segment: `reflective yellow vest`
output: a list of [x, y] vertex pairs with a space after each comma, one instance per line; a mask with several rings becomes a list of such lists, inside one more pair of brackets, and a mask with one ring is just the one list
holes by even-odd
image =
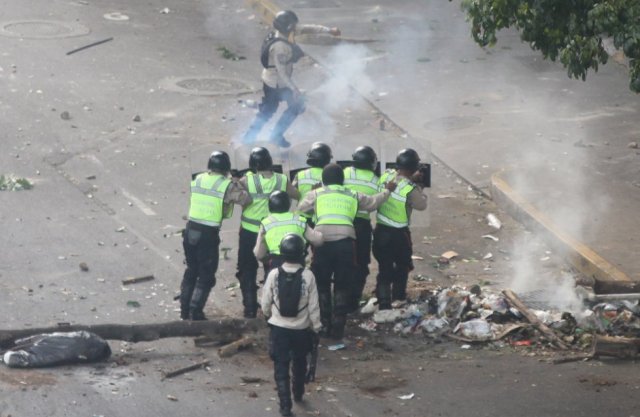
[[205, 172], [198, 175], [191, 183], [191, 190], [189, 214], [189, 220], [198, 223], [214, 227], [218, 227], [222, 224], [222, 219], [231, 217], [233, 210], [233, 205], [228, 213], [224, 213], [224, 195], [231, 182], [231, 180], [224, 176], [216, 173]]
[[296, 179], [298, 191], [300, 192], [300, 201], [302, 201], [308, 192], [312, 190], [313, 186], [317, 184], [322, 182], [322, 173], [323, 169], [316, 167], [310, 167], [310, 168], [300, 171], [296, 174]]
[[[348, 167], [344, 169], [344, 186], [348, 189], [370, 196], [380, 192], [379, 183], [379, 178], [370, 170], [359, 169], [354, 167]], [[358, 210], [357, 217], [366, 219], [370, 219], [370, 213], [363, 210]]]
[[269, 178], [266, 178], [261, 175], [256, 174], [252, 172], [245, 174], [248, 191], [253, 200], [251, 204], [243, 209], [241, 220], [241, 227], [247, 230], [258, 233], [261, 220], [269, 214], [268, 205], [269, 195], [274, 191], [286, 191], [287, 180], [285, 174], [275, 173]]
[[280, 244], [285, 235], [292, 233], [301, 237], [306, 242], [304, 235], [306, 228], [306, 220], [298, 214], [290, 212], [283, 213], [272, 213], [261, 221], [265, 231], [264, 237], [267, 247], [270, 254], [280, 255]]
[[345, 225], [352, 226], [358, 210], [358, 201], [356, 193], [340, 185], [329, 185], [316, 190], [315, 213], [317, 217], [316, 225], [321, 225], [325, 224], [332, 225]]
[[[409, 180], [405, 178], [398, 183], [396, 189], [390, 194], [389, 199], [378, 208], [376, 218], [378, 223], [397, 228], [409, 227], [409, 219], [406, 204], [409, 193], [415, 188], [415, 184]], [[388, 170], [380, 177], [380, 184], [382, 185], [394, 179], [397, 174], [396, 170]]]

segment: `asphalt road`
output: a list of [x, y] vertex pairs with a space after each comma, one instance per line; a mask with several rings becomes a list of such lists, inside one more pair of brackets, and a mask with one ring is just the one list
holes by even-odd
[[[183, 270], [180, 232], [186, 215], [189, 174], [203, 168], [212, 149], [223, 148], [233, 152], [236, 166], [246, 159], [246, 149], [233, 144], [254, 114], [241, 100], [258, 99], [259, 77], [258, 50], [265, 28], [245, 5], [221, 1], [163, 2], [13, 0], [0, 10], [0, 86], [1, 132], [0, 173], [12, 173], [35, 181], [33, 191], [0, 193], [0, 218], [3, 238], [0, 248], [0, 313], [5, 328], [53, 325], [58, 322], [87, 323], [142, 323], [174, 320], [178, 315], [174, 300]], [[300, 415], [531, 415], [634, 415], [638, 379], [634, 363], [579, 363], [558, 367], [527, 358], [528, 352], [488, 348], [461, 350], [457, 343], [433, 344], [421, 340], [366, 333], [355, 328], [347, 351], [322, 351], [320, 377]], [[190, 340], [166, 339], [161, 342], [130, 345], [113, 341], [114, 359], [103, 365], [20, 371], [0, 368], [0, 416], [77, 416], [270, 415], [276, 413], [270, 363], [261, 340], [253, 350], [221, 361], [213, 350], [196, 349]], [[492, 282], [499, 289], [515, 275], [513, 242], [528, 236], [522, 228], [504, 216], [499, 243], [480, 237], [490, 231], [483, 217], [498, 209], [444, 167], [435, 165], [430, 213], [415, 217], [416, 252], [427, 260], [417, 264], [416, 274], [427, 274], [437, 284]], [[380, 114], [344, 83], [306, 59], [297, 67], [297, 76], [310, 98], [309, 110], [289, 132], [294, 148], [275, 157], [290, 167], [299, 167], [309, 142], [321, 139], [332, 143], [336, 158], [347, 158], [356, 144], [373, 143], [385, 159], [407, 143], [428, 150], [428, 143], [413, 143], [392, 126], [380, 131]], [[400, 65], [390, 72], [377, 45], [369, 51], [346, 51], [359, 59], [347, 60], [351, 76], [376, 93], [367, 97], [405, 128], [437, 118], [432, 110], [423, 109], [418, 89], [399, 86], [397, 95], [389, 78], [403, 79], [416, 71]], [[231, 247], [229, 260], [223, 260], [208, 312], [238, 315], [241, 309], [237, 291], [224, 289], [235, 282], [235, 254], [239, 213], [222, 229], [223, 247]], [[362, 37], [372, 22], [360, 5], [332, 15], [320, 8], [301, 9], [301, 16], [342, 27], [345, 36]], [[375, 8], [379, 20], [406, 27], [404, 15], [411, 11], [411, 30], [421, 29], [422, 4], [402, 1], [392, 14]], [[460, 13], [444, 14], [450, 3], [429, 3], [429, 27], [449, 28]], [[163, 382], [161, 372], [191, 364], [205, 357], [215, 362], [207, 369]], [[532, 252], [536, 259], [551, 257], [539, 274], [555, 276], [563, 272], [558, 259], [539, 242]], [[428, 260], [452, 248], [466, 260], [443, 271], [435, 270]], [[450, 61], [439, 67], [443, 77], [424, 87], [446, 89]], [[152, 274], [155, 280], [124, 288], [122, 278]], [[486, 143], [491, 152], [469, 149], [470, 158], [500, 153], [500, 144]], [[112, 36], [114, 40], [67, 56], [68, 51]], [[309, 51], [322, 60], [332, 48], [309, 46]], [[429, 136], [437, 155], [444, 157], [449, 148]], [[259, 376], [263, 383], [242, 385], [239, 375]], [[226, 60], [218, 48], [226, 48], [244, 60]], [[428, 49], [420, 66], [436, 67], [436, 63]], [[464, 67], [489, 65], [484, 59], [457, 63]], [[456, 89], [473, 80], [457, 78], [449, 87]], [[401, 401], [398, 396], [415, 392], [414, 400]], [[387, 104], [398, 96], [403, 96], [402, 105]], [[489, 251], [494, 254], [494, 261], [480, 261]], [[478, 109], [472, 97], [462, 106]], [[138, 301], [140, 308], [128, 307], [127, 301]], [[361, 29], [354, 22], [367, 15]], [[375, 31], [389, 34], [393, 25]]]

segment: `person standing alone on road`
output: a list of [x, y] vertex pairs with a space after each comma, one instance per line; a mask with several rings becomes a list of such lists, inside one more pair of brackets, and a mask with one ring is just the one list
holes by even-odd
[[284, 133], [294, 121], [304, 110], [305, 106], [302, 94], [292, 79], [293, 66], [304, 54], [293, 38], [296, 34], [326, 33], [336, 36], [340, 36], [340, 30], [319, 25], [298, 25], [298, 16], [293, 12], [288, 10], [277, 13], [273, 21], [274, 32], [269, 33], [262, 45], [261, 54], [263, 90], [264, 94], [258, 108], [258, 114], [243, 138], [244, 144], [250, 144], [254, 142], [262, 128], [275, 113], [281, 101], [286, 101], [288, 107], [276, 124], [272, 132], [270, 142], [284, 148], [289, 147], [290, 143], [284, 138]]
[[295, 199], [299, 198], [297, 190], [290, 184], [286, 175], [273, 171], [273, 162], [269, 151], [263, 147], [252, 148], [249, 158], [249, 166], [251, 171], [247, 172], [244, 177], [240, 179], [240, 184], [247, 189], [252, 199], [251, 203], [243, 208], [241, 219], [236, 276], [239, 280], [242, 294], [245, 318], [256, 318], [258, 305], [257, 298], [257, 282], [258, 262], [253, 252], [256, 242], [262, 219], [268, 216], [269, 212], [268, 207], [269, 195], [274, 191], [283, 191], [288, 193], [290, 197]]
[[[280, 244], [280, 253], [284, 259], [283, 265], [270, 271], [262, 293], [261, 304], [262, 310], [270, 325], [269, 354], [274, 363], [274, 377], [277, 387], [281, 416], [292, 416], [291, 387], [295, 402], [301, 402], [304, 394], [307, 369], [307, 355], [311, 350], [317, 333], [321, 328], [316, 282], [313, 273], [304, 267], [305, 243], [299, 235], [289, 234], [284, 237]], [[292, 378], [291, 383], [289, 369], [292, 362]]]
[[215, 275], [218, 269], [220, 237], [219, 232], [223, 219], [232, 217], [234, 203], [245, 206], [251, 203], [251, 198], [246, 190], [238, 183], [228, 177], [231, 167], [228, 154], [220, 151], [214, 151], [211, 155], [208, 162], [208, 171], [199, 174], [192, 180], [188, 221], [183, 234], [183, 245], [186, 261], [186, 268], [181, 285], [180, 302], [180, 317], [184, 320], [206, 320], [203, 310], [210, 292], [216, 282]]
[[409, 226], [412, 209], [421, 211], [427, 209], [427, 197], [422, 191], [421, 184], [423, 180], [420, 170], [420, 158], [415, 150], [408, 148], [402, 150], [397, 154], [395, 170], [387, 170], [380, 178], [381, 185], [393, 180], [397, 183], [397, 187], [388, 200], [378, 208], [376, 226], [373, 239], [373, 254], [379, 265], [376, 288], [379, 310], [390, 309], [392, 300], [405, 300], [408, 275], [413, 268], [412, 257], [412, 241]]

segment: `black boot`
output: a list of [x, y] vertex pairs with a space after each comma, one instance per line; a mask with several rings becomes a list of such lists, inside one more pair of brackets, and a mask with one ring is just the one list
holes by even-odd
[[391, 309], [391, 285], [388, 283], [381, 283], [379, 282], [376, 290], [377, 294], [378, 302], [378, 306], [379, 310], [387, 310]]
[[331, 294], [321, 293], [319, 295], [320, 317], [323, 328], [320, 335], [323, 337], [327, 337], [331, 334], [332, 320], [331, 321], [332, 313], [332, 303]]
[[343, 339], [344, 335], [344, 331], [346, 323], [346, 316], [342, 315], [335, 315], [333, 321], [331, 332], [331, 338], [337, 340]]
[[277, 387], [278, 395], [279, 399], [280, 411], [281, 416], [292, 416], [292, 405], [290, 388], [289, 383], [289, 377], [277, 381]]
[[244, 318], [256, 318], [257, 314], [257, 291], [254, 287], [254, 289], [249, 289], [243, 297], [246, 301], [244, 304]]
[[194, 286], [186, 284], [183, 282], [179, 299], [180, 301], [180, 318], [183, 320], [188, 320], [189, 318], [190, 303], [194, 290]]
[[211, 288], [206, 288], [196, 287], [193, 293], [189, 307], [189, 319], [194, 321], [199, 320], [206, 320], [203, 310], [208, 298]]
[[307, 365], [306, 356], [298, 359], [294, 359], [292, 370], [292, 388], [293, 398], [295, 402], [301, 402], [303, 398], [305, 391], [305, 381], [307, 370]]

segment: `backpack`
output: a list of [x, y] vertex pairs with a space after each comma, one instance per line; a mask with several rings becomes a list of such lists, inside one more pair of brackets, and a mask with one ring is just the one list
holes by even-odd
[[278, 309], [282, 317], [297, 317], [298, 313], [306, 307], [306, 305], [300, 309], [298, 309], [302, 290], [302, 273], [304, 268], [300, 268], [294, 273], [285, 272], [281, 265], [278, 269], [277, 285], [278, 289], [278, 296], [279, 304]]
[[270, 32], [265, 38], [261, 47], [261, 52], [260, 59], [262, 64], [264, 68], [274, 68], [274, 65], [269, 65], [269, 52], [271, 47], [274, 43], [279, 41], [287, 43], [292, 49], [292, 62], [295, 63], [304, 56], [304, 53], [300, 47], [296, 44], [294, 44], [285, 39], [275, 36], [275, 32]]

